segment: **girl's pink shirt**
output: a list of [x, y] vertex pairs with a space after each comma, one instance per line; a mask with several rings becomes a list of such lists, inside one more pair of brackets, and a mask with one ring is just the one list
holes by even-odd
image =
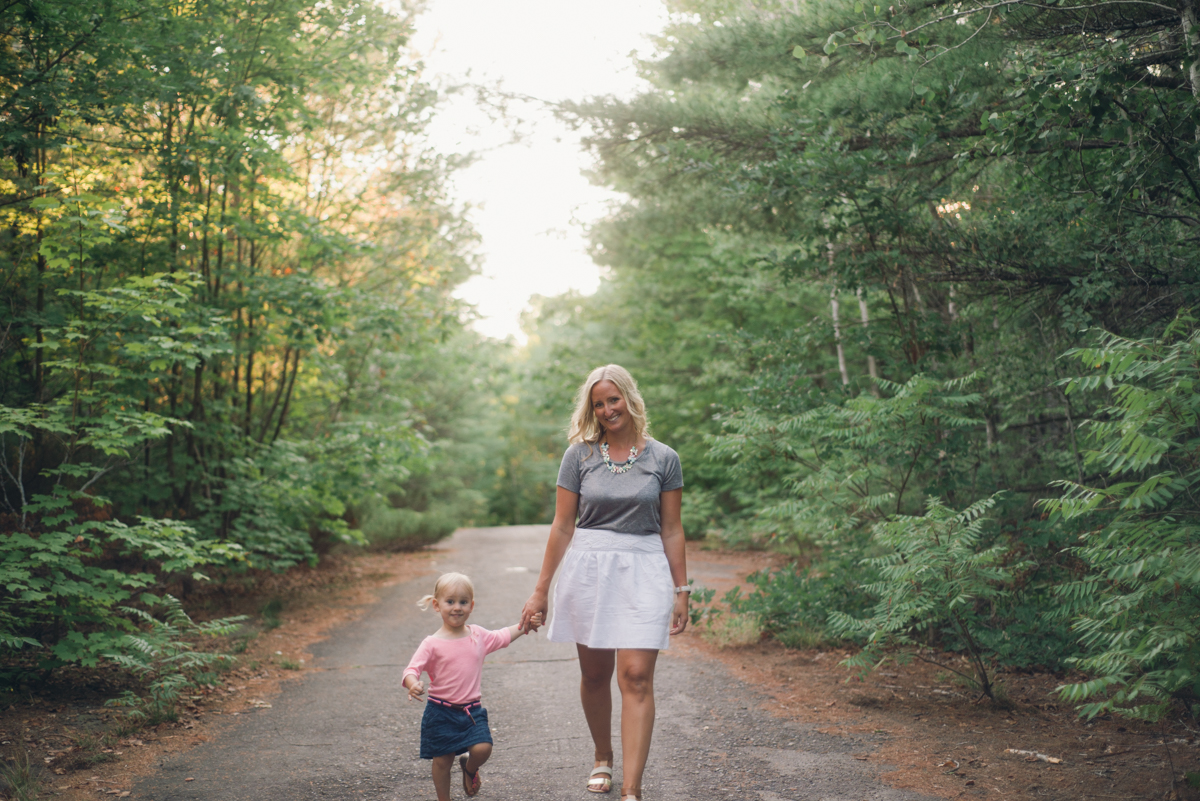
[[424, 639], [402, 675], [402, 683], [407, 676], [412, 675], [419, 680], [422, 672], [427, 672], [430, 678], [429, 695], [451, 703], [461, 704], [480, 699], [483, 660], [486, 655], [510, 644], [512, 635], [508, 628], [492, 631], [468, 623], [469, 636], [453, 639], [430, 636]]

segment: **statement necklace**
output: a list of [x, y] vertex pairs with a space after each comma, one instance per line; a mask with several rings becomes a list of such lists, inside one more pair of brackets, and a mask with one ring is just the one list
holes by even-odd
[[620, 474], [628, 471], [634, 464], [638, 456], [636, 445], [631, 446], [629, 455], [626, 461], [619, 465], [614, 464], [609, 457], [609, 447], [607, 442], [600, 443], [600, 448], [604, 462], [608, 470], [614, 474]]

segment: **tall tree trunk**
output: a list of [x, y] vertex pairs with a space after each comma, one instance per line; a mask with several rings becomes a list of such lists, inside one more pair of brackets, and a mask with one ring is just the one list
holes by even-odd
[[837, 297], [837, 289], [835, 285], [831, 290], [831, 309], [837, 356], [842, 385], [846, 385], [850, 384], [843, 345], [841, 337], [839, 318], [839, 303]]
[[[871, 342], [869, 310], [860, 287], [857, 291], [857, 298], [860, 310], [860, 315], [868, 343]], [[878, 397], [880, 392], [878, 385], [874, 379], [878, 379], [878, 373], [877, 362], [874, 356], [868, 353], [867, 358], [868, 374], [873, 380], [871, 386], [871, 393]]]
[[[291, 348], [289, 344], [285, 349], [282, 365], [277, 388], [272, 404], [264, 416], [263, 422], [258, 439], [260, 443], [264, 442], [283, 395], [288, 376], [288, 364], [291, 357]], [[266, 371], [264, 367], [264, 392], [266, 385]]]
[[298, 348], [295, 354], [292, 371], [289, 379], [284, 401], [283, 407], [281, 412], [271, 439], [271, 443], [274, 443], [278, 438], [287, 416], [290, 406], [290, 402], [300, 362], [301, 352]]
[[244, 432], [246, 437], [251, 437], [251, 432], [253, 401], [253, 374], [255, 354], [254, 331], [254, 316], [247, 313], [247, 351], [245, 377], [245, 392], [246, 396], [244, 410], [245, 415], [244, 422]]

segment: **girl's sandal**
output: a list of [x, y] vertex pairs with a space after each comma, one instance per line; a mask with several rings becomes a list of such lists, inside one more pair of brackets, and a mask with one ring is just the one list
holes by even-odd
[[621, 801], [641, 801], [641, 788], [631, 789], [623, 789], [621, 791]]
[[467, 797], [472, 797], [478, 794], [481, 788], [482, 781], [478, 770], [473, 773], [469, 772], [466, 767], [468, 760], [468, 756], [461, 756], [459, 762], [462, 772], [464, 791]]
[[611, 792], [612, 787], [613, 767], [612, 768], [613, 756], [611, 753], [606, 756], [597, 757], [597, 759], [609, 761], [610, 765], [603, 765], [594, 767], [589, 776], [587, 784], [587, 791], [594, 793], [607, 793]]

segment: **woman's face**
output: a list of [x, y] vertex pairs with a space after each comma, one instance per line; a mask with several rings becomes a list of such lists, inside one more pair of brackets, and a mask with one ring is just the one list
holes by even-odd
[[592, 408], [601, 425], [608, 433], [613, 434], [628, 430], [632, 430], [633, 422], [629, 413], [625, 400], [614, 383], [608, 380], [603, 380], [594, 385], [591, 391]]

